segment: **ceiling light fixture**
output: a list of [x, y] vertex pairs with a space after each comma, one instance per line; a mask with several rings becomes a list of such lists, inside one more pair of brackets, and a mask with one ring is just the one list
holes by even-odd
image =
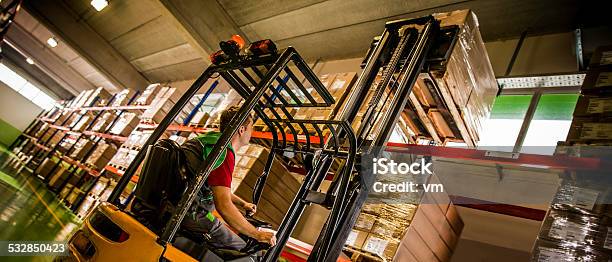
[[54, 37], [50, 37], [47, 41], [47, 43], [51, 48], [52, 46], [52, 48], [57, 46], [58, 44], [57, 38], [56, 40]]
[[35, 64], [34, 63], [34, 59], [33, 61], [32, 59], [28, 57], [27, 59], [26, 57], [26, 62], [31, 65]]
[[108, 1], [106, 0], [92, 0], [90, 3], [94, 8], [98, 12], [102, 10], [107, 6], [108, 6]]

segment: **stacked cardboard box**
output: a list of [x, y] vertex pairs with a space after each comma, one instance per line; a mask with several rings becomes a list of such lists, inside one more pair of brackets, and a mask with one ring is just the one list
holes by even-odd
[[134, 94], [135, 93], [131, 90], [129, 89], [125, 89], [120, 92], [116, 94], [115, 93], [115, 97], [111, 105], [112, 106], [116, 107], [117, 106], [123, 106], [127, 105], [130, 99]]
[[210, 118], [210, 116], [208, 112], [197, 112], [190, 121], [189, 124], [190, 125], [197, 126], [201, 126], [205, 125]]
[[78, 132], [82, 132], [90, 125], [93, 120], [93, 117], [89, 115], [86, 115], [79, 119], [80, 120], [72, 125], [71, 126], [71, 130], [74, 131]]
[[68, 154], [70, 149], [73, 148], [73, 150], [77, 139], [77, 137], [72, 135], [67, 135], [56, 149], [63, 154]]
[[[609, 186], [599, 180], [591, 181], [584, 179], [577, 181], [565, 179], [556, 194], [552, 204], [548, 211], [533, 249], [532, 256], [532, 261], [559, 261], [558, 257], [571, 258], [563, 261], [584, 261], [588, 257], [590, 261], [609, 261], [612, 257], [612, 221], [610, 216], [612, 210], [609, 204], [611, 197]], [[586, 174], [577, 174], [581, 176]]]
[[535, 245], [536, 247], [533, 251], [531, 261], [538, 262], [576, 261], [581, 261], [604, 262], [609, 261], [610, 257], [608, 254], [594, 249], [579, 245], [578, 246], [566, 243], [555, 241], [550, 241], [542, 239], [537, 239]]
[[576, 106], [574, 113], [574, 117], [568, 134], [567, 141], [573, 144], [612, 144], [612, 58], [612, 46], [598, 48], [594, 54], [581, 89], [582, 94]]
[[146, 130], [142, 131], [134, 131], [129, 135], [127, 141], [121, 146], [129, 149], [140, 150], [148, 138], [149, 138], [153, 131], [151, 130]]
[[52, 147], [56, 145], [61, 141], [62, 137], [64, 137], [64, 133], [62, 132], [58, 132], [54, 134], [52, 133], [54, 132], [48, 132], [44, 134], [40, 142], [41, 143], [48, 140], [46, 140], [47, 139], [50, 137], [50, 139], [47, 143], [48, 147]]
[[157, 95], [157, 94], [160, 90], [161, 87], [160, 84], [155, 83], [157, 84], [153, 84], [149, 85], [137, 99], [134, 104], [141, 105], [150, 105], [153, 100]]
[[416, 205], [406, 204], [367, 204], [362, 208], [362, 212], [358, 218], [353, 229], [347, 238], [346, 245], [357, 250], [377, 255], [386, 259], [392, 259], [396, 252], [400, 241], [403, 235], [406, 231], [416, 211]]
[[226, 96], [223, 98], [215, 109], [215, 110], [210, 113], [210, 117], [206, 125], [208, 127], [218, 127], [220, 119], [221, 112], [232, 106], [236, 106], [240, 104], [243, 100], [243, 99], [234, 89], [230, 89]]
[[[352, 231], [347, 239], [346, 246], [353, 252], [352, 259], [357, 260], [362, 256], [367, 256], [372, 261], [382, 261], [382, 257], [388, 261], [449, 261], [463, 228], [463, 223], [455, 207], [445, 193], [425, 193], [420, 196], [420, 200], [418, 205], [402, 203], [392, 204], [365, 204]], [[429, 183], [439, 183], [438, 177], [433, 176]]]
[[59, 188], [64, 180], [68, 177], [69, 173], [67, 169], [64, 166], [60, 165], [53, 174], [50, 174], [49, 179], [49, 186], [56, 188]]
[[97, 144], [97, 146], [89, 157], [86, 161], [86, 164], [90, 165], [99, 170], [102, 170], [114, 155], [117, 151], [117, 147], [113, 144], [109, 144], [102, 141]]
[[409, 104], [403, 114], [402, 119], [416, 138], [423, 137], [441, 143], [452, 141], [464, 142], [469, 146], [476, 146], [484, 122], [489, 116], [498, 88], [485, 46], [480, 34], [477, 19], [474, 13], [469, 10], [461, 10], [451, 12], [434, 14], [435, 18], [440, 21], [442, 27], [449, 26], [459, 26], [457, 42], [452, 48], [450, 56], [442, 68], [438, 68], [430, 74], [421, 74], [414, 87], [409, 100]]
[[99, 88], [94, 89], [84, 102], [83, 106], [102, 106], [106, 104], [107, 104], [106, 100], [111, 97], [110, 93], [107, 91], [102, 87], [97, 87]]
[[[258, 205], [259, 207], [256, 216], [276, 226], [280, 224], [301, 184], [296, 177], [289, 172], [286, 167], [277, 160], [275, 160], [269, 174], [264, 188], [263, 193]], [[269, 150], [263, 147], [256, 145], [249, 145], [236, 152], [237, 157], [232, 186], [235, 194], [247, 201], [252, 202], [252, 192], [257, 179], [262, 173], [269, 154]]]
[[52, 160], [49, 158], [46, 159], [42, 162], [35, 171], [35, 174], [39, 175], [46, 178], [51, 176], [52, 175], [51, 172], [54, 167], [57, 163], [57, 162]]
[[112, 122], [114, 114], [110, 112], [107, 112], [102, 114], [94, 124], [91, 129], [91, 131], [96, 132], [101, 132], [105, 131]]
[[199, 94], [192, 97], [187, 104], [183, 107], [181, 111], [176, 118], [178, 123], [183, 124], [188, 124], [190, 123], [186, 121], [189, 116], [194, 109], [195, 111], [195, 109], [199, 103], [203, 98], [203, 95]]
[[79, 139], [77, 143], [75, 145], [71, 154], [70, 155], [71, 158], [76, 159], [83, 159], [89, 150], [93, 147], [94, 143], [94, 142], [88, 139]]
[[170, 110], [178, 101], [182, 95], [182, 92], [176, 88], [172, 87], [162, 87], [159, 92], [155, 98], [151, 103], [150, 107], [141, 115], [141, 119], [148, 121], [152, 121], [158, 124], [165, 117]]
[[108, 163], [108, 165], [110, 165], [121, 170], [125, 170], [133, 160], [138, 152], [140, 151], [128, 148], [122, 146], [112, 158]]
[[121, 115], [117, 121], [113, 126], [109, 132], [114, 135], [127, 136], [135, 129], [140, 121], [136, 114], [134, 113], [125, 113]]
[[86, 90], [81, 92], [73, 101], [74, 102], [70, 104], [70, 108], [80, 108], [86, 105], [86, 102], [93, 93], [95, 91], [92, 89], [88, 90]]
[[111, 178], [102, 177], [93, 185], [89, 193], [85, 198], [82, 205], [78, 209], [76, 213], [78, 217], [83, 218], [87, 216], [90, 212], [94, 210], [97, 205], [102, 201], [106, 200], [116, 185], [116, 181]]
[[[609, 261], [612, 257], [612, 225], [611, 221], [612, 209], [612, 192], [611, 188], [612, 184], [609, 180], [609, 170], [598, 170], [580, 169], [567, 172], [548, 211], [532, 253], [532, 261]], [[612, 91], [612, 46], [598, 48], [592, 59], [581, 89], [581, 95], [576, 106], [572, 123], [565, 142], [560, 142], [554, 154], [578, 157], [599, 158], [604, 162], [609, 161], [612, 156], [612, 151], [610, 147], [612, 143], [612, 119], [608, 117], [611, 111]]]
[[[60, 110], [61, 111], [57, 111], [49, 116], [47, 117], [50, 119], [55, 123], [60, 124], [64, 122], [69, 117], [71, 112], [70, 111]], [[69, 121], [68, 123], [70, 123]]]

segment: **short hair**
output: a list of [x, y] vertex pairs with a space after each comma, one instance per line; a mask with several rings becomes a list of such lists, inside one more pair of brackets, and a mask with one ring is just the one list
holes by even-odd
[[[222, 132], [226, 131], [225, 130], [229, 125], [232, 120], [237, 114], [241, 107], [237, 106], [231, 106], [225, 110], [221, 112], [220, 119], [219, 124], [220, 122], [219, 129]], [[247, 125], [253, 121], [253, 115], [249, 114], [246, 119], [242, 126], [246, 126]]]

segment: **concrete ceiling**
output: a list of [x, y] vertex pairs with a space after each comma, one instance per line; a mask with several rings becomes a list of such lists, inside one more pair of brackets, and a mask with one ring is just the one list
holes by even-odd
[[201, 53], [189, 43], [187, 38], [173, 21], [173, 17], [165, 11], [161, 4], [155, 0], [121, 1], [112, 1], [108, 7], [99, 12], [92, 9], [88, 1], [78, 0], [63, 0], [67, 5], [77, 13], [78, 17], [82, 19], [109, 43], [142, 74], [151, 82], [160, 82], [192, 79], [199, 74], [206, 65]]
[[[596, 14], [597, 7], [571, 0], [446, 0], [416, 1], [394, 0], [383, 1], [363, 0], [346, 1], [340, 0], [249, 1], [245, 0], [113, 0], [100, 12], [96, 12], [86, 0], [61, 0], [56, 6], [54, 1], [26, 1], [25, 9], [38, 10], [35, 16], [46, 24], [57, 34], [66, 36], [79, 52], [118, 86], [140, 89], [144, 82], [138, 78], [136, 82], [127, 80], [141, 77], [148, 82], [165, 82], [195, 79], [208, 64], [208, 54], [217, 48], [218, 40], [227, 39], [236, 32], [251, 41], [268, 38], [274, 40], [280, 47], [293, 46], [309, 61], [360, 57], [364, 55], [373, 37], [381, 33], [386, 21], [403, 18], [416, 17], [438, 12], [469, 8], [475, 11], [479, 20], [484, 41], [517, 38], [527, 29], [530, 35], [570, 31], [578, 27], [602, 23], [603, 16]], [[112, 61], [121, 60], [123, 70], [114, 70], [120, 63], [111, 63], [108, 59], [96, 57], [95, 52], [118, 54]], [[43, 12], [51, 7], [67, 9], [64, 13], [73, 16], [68, 21], [56, 11]], [[106, 51], [98, 51], [83, 44], [87, 41], [100, 42]], [[78, 31], [65, 23], [71, 21], [87, 29]], [[88, 38], [72, 36], [85, 31], [95, 33]], [[127, 71], [131, 73], [128, 77], [115, 76]]]
[[436, 12], [442, 12], [468, 8], [474, 10], [479, 19], [482, 34], [485, 41], [513, 38], [517, 38], [525, 30], [529, 28], [530, 35], [573, 30], [583, 20], [580, 16], [581, 10], [587, 8], [581, 6], [580, 1], [564, 0], [544, 0], [540, 1], [524, 0], [474, 0], [470, 1], [452, 0], [412, 1], [399, 0], [377, 1], [366, 0], [344, 1], [329, 1], [313, 0], [285, 1], [281, 4], [274, 4], [275, 1], [220, 0], [221, 4], [249, 39], [271, 38], [282, 46], [294, 45], [306, 57], [310, 59], [316, 58], [329, 59], [363, 56], [373, 36], [381, 34], [385, 21], [422, 16]]
[[[80, 91], [101, 86], [109, 90], [117, 90], [115, 86], [106, 79], [95, 67], [90, 64], [80, 55], [47, 28], [34, 18], [27, 12], [22, 10], [16, 17], [15, 22], [11, 27], [6, 36], [6, 40], [18, 49], [24, 56], [32, 58], [35, 62], [34, 66], [45, 72], [52, 79], [70, 93], [74, 95], [78, 94]], [[58, 45], [53, 48], [49, 47], [46, 42], [51, 37], [55, 37], [58, 41]], [[66, 94], [57, 94], [63, 98], [68, 98]]]

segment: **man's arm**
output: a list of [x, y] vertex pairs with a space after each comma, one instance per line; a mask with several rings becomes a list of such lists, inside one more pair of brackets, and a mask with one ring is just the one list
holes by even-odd
[[274, 245], [276, 241], [273, 233], [259, 231], [247, 221], [233, 203], [234, 197], [229, 188], [224, 186], [212, 186], [213, 197], [215, 204], [217, 210], [228, 224], [239, 232], [256, 239], [261, 242], [270, 243], [268, 244]]
[[244, 208], [244, 209], [247, 213], [247, 215], [253, 215], [255, 212], [256, 214], [256, 205], [248, 202], [244, 200], [238, 196], [232, 193], [232, 202], [237, 206]]
[[231, 192], [232, 202], [237, 206], [238, 206], [242, 207], [248, 203], [249, 202], [247, 202], [241, 198], [232, 193]]

